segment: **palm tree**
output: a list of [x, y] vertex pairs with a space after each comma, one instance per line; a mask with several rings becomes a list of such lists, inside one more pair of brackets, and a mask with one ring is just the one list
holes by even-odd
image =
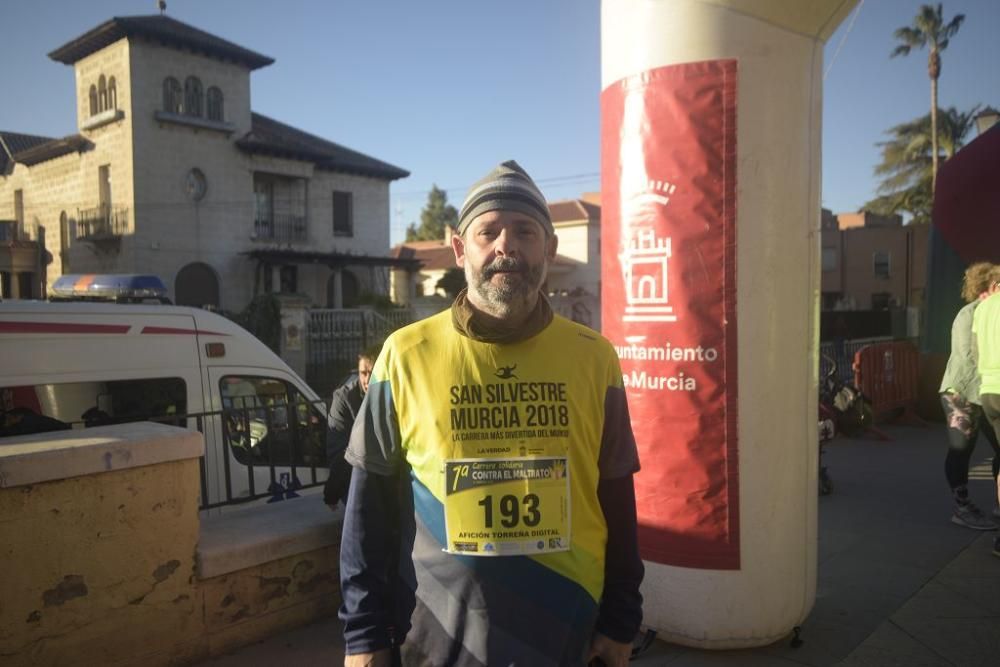
[[875, 169], [875, 174], [883, 178], [877, 190], [880, 196], [866, 203], [863, 208], [879, 214], [910, 213], [913, 224], [930, 222], [932, 203], [933, 154], [936, 148], [942, 150], [947, 158], [951, 157], [964, 145], [964, 141], [975, 125], [975, 117], [981, 107], [977, 106], [967, 112], [957, 111], [954, 107], [938, 110], [937, 118], [939, 123], [936, 142], [931, 131], [934, 116], [927, 114], [914, 120], [894, 126], [886, 132], [892, 138], [877, 144], [882, 150], [882, 159]]
[[913, 48], [928, 48], [928, 72], [931, 82], [931, 102], [930, 111], [932, 150], [931, 154], [932, 162], [931, 179], [935, 182], [938, 169], [937, 119], [938, 101], [937, 84], [941, 71], [941, 51], [947, 48], [950, 38], [956, 34], [965, 18], [964, 14], [957, 14], [946, 25], [942, 13], [942, 6], [939, 2], [936, 6], [922, 5], [911, 26], [901, 27], [894, 32], [895, 38], [901, 42], [891, 53], [891, 57], [908, 55]]

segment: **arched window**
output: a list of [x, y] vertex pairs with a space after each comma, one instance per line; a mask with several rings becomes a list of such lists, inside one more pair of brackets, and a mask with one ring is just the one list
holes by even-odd
[[96, 85], [91, 84], [89, 91], [89, 103], [90, 115], [93, 116], [98, 113], [98, 98], [97, 89]]
[[116, 81], [113, 76], [108, 79], [108, 109], [117, 109], [117, 98]]
[[219, 292], [219, 282], [215, 272], [210, 266], [204, 263], [196, 262], [184, 266], [176, 275], [174, 290], [176, 304], [198, 307], [210, 306], [217, 309], [220, 305]]
[[98, 87], [98, 111], [102, 112], [109, 108], [108, 103], [107, 83], [103, 74], [99, 76]]
[[361, 293], [361, 287], [358, 279], [350, 270], [343, 270], [341, 276], [341, 284], [342, 302], [344, 308], [353, 308], [357, 307], [360, 301]]
[[180, 114], [182, 110], [182, 92], [180, 84], [178, 80], [172, 77], [167, 77], [163, 83], [163, 110], [169, 113]]
[[222, 91], [217, 87], [213, 86], [208, 88], [206, 96], [207, 116], [209, 120], [218, 121], [223, 121], [224, 117], [223, 96]]
[[184, 88], [184, 113], [187, 115], [200, 117], [202, 115], [202, 85], [199, 79], [193, 76], [189, 76], [185, 81]]
[[350, 270], [341, 270], [339, 274], [335, 272], [328, 277], [326, 291], [328, 308], [336, 308], [339, 300], [340, 308], [356, 308], [360, 300], [361, 290], [358, 278]]

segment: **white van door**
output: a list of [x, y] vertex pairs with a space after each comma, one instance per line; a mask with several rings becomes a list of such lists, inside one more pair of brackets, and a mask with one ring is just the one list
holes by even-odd
[[208, 474], [216, 479], [210, 484], [209, 505], [238, 502], [266, 496], [271, 502], [295, 497], [300, 489], [322, 483], [328, 474], [325, 446], [326, 428], [325, 404], [310, 402], [308, 394], [293, 375], [275, 369], [211, 366], [206, 369], [206, 383], [213, 400], [212, 414], [213, 456], [205, 459], [212, 462]]

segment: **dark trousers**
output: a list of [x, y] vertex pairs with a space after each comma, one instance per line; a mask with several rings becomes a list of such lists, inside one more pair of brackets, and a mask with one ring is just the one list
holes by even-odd
[[[951, 489], [967, 486], [969, 462], [981, 431], [993, 449], [992, 473], [995, 480], [1000, 470], [1000, 446], [997, 439], [996, 430], [1000, 425], [1000, 395], [981, 395], [982, 406], [970, 402], [960, 395], [952, 393], [942, 393], [941, 400], [948, 429], [949, 447], [945, 462], [946, 477]], [[988, 397], [993, 399], [995, 419], [989, 417], [990, 411], [986, 404]]]

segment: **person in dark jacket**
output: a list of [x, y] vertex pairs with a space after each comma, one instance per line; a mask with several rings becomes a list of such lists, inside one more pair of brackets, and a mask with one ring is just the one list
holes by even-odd
[[346, 502], [347, 492], [350, 481], [351, 467], [344, 459], [352, 428], [366, 394], [373, 366], [381, 347], [380, 343], [365, 349], [359, 354], [357, 374], [352, 376], [333, 392], [328, 417], [328, 426], [326, 443], [327, 459], [330, 468], [328, 479], [324, 487], [324, 502], [333, 509], [342, 501]]

